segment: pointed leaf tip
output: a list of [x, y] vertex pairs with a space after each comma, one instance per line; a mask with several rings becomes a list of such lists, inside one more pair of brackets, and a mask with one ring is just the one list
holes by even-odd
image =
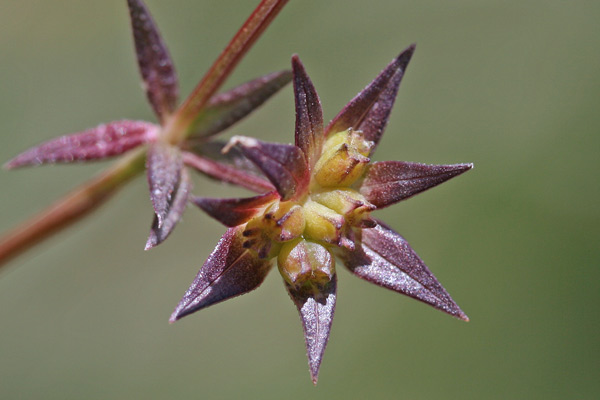
[[161, 229], [167, 218], [171, 203], [175, 194], [181, 178], [181, 174], [183, 167], [183, 160], [182, 155], [178, 148], [162, 142], [154, 142], [148, 150], [147, 163], [147, 176], [150, 192], [150, 197], [158, 220], [156, 225]]
[[175, 189], [174, 194], [169, 201], [167, 214], [161, 226], [159, 228], [158, 218], [155, 214], [150, 234], [145, 245], [145, 250], [148, 250], [158, 245], [167, 239], [167, 238], [180, 220], [183, 213], [186, 207], [187, 203], [192, 187], [192, 183], [186, 169], [182, 169], [180, 182]]
[[174, 66], [166, 46], [163, 42], [157, 27], [143, 0], [127, 0], [132, 27], [138, 64], [148, 99], [151, 104], [156, 115], [162, 120], [176, 108], [179, 91], [177, 77]]
[[415, 45], [413, 44], [406, 49], [397, 57], [364, 89], [348, 103], [328, 125], [325, 131], [326, 136], [332, 134], [352, 128], [363, 132], [365, 139], [376, 143], [371, 152], [372, 153], [379, 142], [382, 136], [396, 98], [398, 90], [408, 64], [414, 53]]
[[13, 169], [26, 166], [55, 163], [68, 163], [100, 160], [119, 155], [155, 138], [159, 129], [156, 125], [141, 121], [133, 121], [123, 120], [100, 125], [82, 132], [62, 136], [45, 142], [18, 155], [4, 164], [4, 169]]
[[378, 220], [378, 225], [373, 228], [362, 230], [362, 237], [361, 246], [353, 252], [345, 251], [340, 254], [346, 266], [352, 273], [360, 278], [375, 284], [419, 300], [459, 319], [468, 321], [468, 317], [458, 306], [403, 237]]
[[305, 339], [310, 373], [313, 384], [317, 384], [318, 376], [324, 352], [329, 339], [333, 319], [335, 311], [337, 284], [337, 278], [335, 274], [328, 284], [327, 284], [315, 295], [315, 290], [297, 289], [286, 283], [286, 288], [292, 300], [296, 306], [301, 317]]
[[359, 189], [368, 201], [378, 208], [383, 208], [410, 197], [436, 186], [473, 168], [473, 164], [433, 165], [396, 161], [374, 162], [369, 168]]
[[314, 166], [321, 154], [324, 140], [323, 121], [323, 114], [320, 100], [315, 88], [298, 56], [294, 55], [292, 59], [293, 82], [295, 99], [296, 123], [295, 128], [295, 143], [305, 154], [310, 170]]
[[250, 251], [244, 248], [242, 233], [244, 226], [228, 229], [204, 264], [193, 282], [175, 309], [170, 318], [170, 323], [178, 320], [194, 312], [214, 304], [249, 292], [257, 288], [264, 280], [271, 266], [270, 260], [260, 259]]

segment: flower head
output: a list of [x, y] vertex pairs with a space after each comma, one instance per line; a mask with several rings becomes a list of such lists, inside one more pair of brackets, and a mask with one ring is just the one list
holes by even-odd
[[261, 284], [275, 259], [286, 288], [301, 315], [312, 379], [316, 383], [323, 353], [328, 340], [335, 307], [337, 279], [335, 257], [339, 259], [356, 276], [417, 299], [460, 319], [469, 320], [404, 239], [389, 227], [372, 217], [371, 213], [437, 185], [470, 169], [472, 164], [431, 165], [403, 162], [371, 162], [371, 158], [384, 130], [402, 78], [414, 50], [412, 45], [398, 56], [324, 128], [321, 102], [298, 56], [292, 58], [296, 113], [295, 145], [268, 143], [246, 137], [234, 137], [225, 150], [238, 149], [259, 168], [273, 185], [274, 190], [246, 199], [192, 198], [193, 202], [213, 217], [230, 227], [201, 269], [171, 317], [171, 322], [213, 304], [253, 290]]

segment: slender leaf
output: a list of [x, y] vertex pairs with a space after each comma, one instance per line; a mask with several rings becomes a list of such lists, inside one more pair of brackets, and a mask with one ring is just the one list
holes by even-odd
[[209, 177], [219, 181], [237, 185], [258, 193], [270, 192], [275, 188], [266, 180], [246, 171], [246, 170], [227, 164], [204, 157], [199, 156], [189, 152], [183, 152], [184, 163]]
[[360, 186], [360, 191], [368, 201], [378, 208], [383, 208], [410, 197], [442, 183], [471, 169], [474, 165], [470, 164], [438, 165], [431, 165], [416, 163], [396, 161], [374, 162], [369, 168]]
[[183, 317], [208, 306], [246, 293], [257, 288], [263, 281], [271, 267], [270, 261], [261, 259], [249, 250], [242, 247], [244, 226], [228, 229], [200, 270], [190, 287], [186, 292], [171, 316], [170, 321], [174, 322]]
[[294, 91], [295, 97], [296, 120], [295, 133], [295, 143], [305, 154], [310, 170], [314, 166], [321, 154], [324, 140], [323, 127], [323, 116], [321, 104], [315, 88], [298, 56], [294, 55], [292, 59]]
[[156, 246], [166, 240], [177, 224], [180, 220], [183, 213], [186, 207], [189, 195], [192, 187], [192, 183], [185, 168], [181, 172], [181, 178], [173, 196], [171, 198], [166, 216], [161, 226], [159, 226], [159, 221], [156, 215], [154, 219], [150, 234], [145, 247], [145, 251]]
[[406, 295], [421, 301], [462, 320], [468, 321], [468, 317], [458, 306], [419, 257], [409, 245], [404, 238], [383, 223], [379, 222], [375, 228], [362, 230], [362, 245], [353, 252], [343, 250], [340, 255], [348, 269], [357, 276], [365, 280]]
[[[227, 147], [227, 142], [215, 140], [205, 141], [201, 138], [198, 138], [194, 140], [187, 140], [185, 148], [189, 151], [196, 155], [216, 161], [225, 164], [230, 165], [245, 172], [264, 179], [263, 173], [258, 169], [254, 163], [244, 156], [240, 149], [236, 147]], [[226, 153], [222, 152], [225, 148], [228, 149]], [[271, 187], [270, 183], [266, 183]]]
[[335, 274], [332, 279], [319, 293], [315, 294], [313, 290], [297, 289], [286, 282], [286, 288], [291, 298], [296, 306], [301, 317], [305, 339], [310, 372], [313, 384], [317, 383], [319, 371], [322, 359], [329, 337], [335, 310], [336, 300], [337, 279]]
[[346, 130], [350, 128], [363, 131], [365, 139], [375, 142], [372, 153], [379, 142], [385, 128], [406, 68], [415, 50], [415, 45], [411, 45], [395, 59], [364, 89], [342, 109], [334, 119], [330, 122], [325, 131], [327, 135]]
[[241, 85], [229, 91], [213, 96], [210, 100], [207, 106], [203, 109], [195, 120], [191, 128], [190, 138], [203, 137], [208, 137], [219, 133], [228, 128], [246, 116], [261, 105], [273, 95], [290, 82], [292, 76], [291, 71], [280, 71], [263, 76]]
[[103, 124], [85, 131], [56, 138], [23, 152], [5, 164], [4, 168], [11, 169], [25, 166], [52, 163], [65, 163], [98, 160], [122, 154], [142, 144], [155, 138], [159, 129], [156, 125], [141, 121], [130, 121], [126, 120]]
[[157, 115], [161, 121], [174, 110], [177, 104], [179, 91], [177, 78], [174, 66], [168, 51], [152, 18], [147, 8], [142, 0], [127, 0], [129, 8], [138, 64], [148, 99]]
[[158, 221], [158, 229], [162, 227], [167, 218], [171, 202], [180, 181], [183, 164], [182, 155], [178, 148], [162, 142], [156, 142], [151, 145], [148, 152], [147, 161], [147, 175], [150, 191], [150, 196]]

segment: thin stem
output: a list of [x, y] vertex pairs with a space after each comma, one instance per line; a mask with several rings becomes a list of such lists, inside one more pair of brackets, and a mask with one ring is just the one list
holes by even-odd
[[210, 68], [191, 94], [177, 111], [173, 118], [168, 121], [168, 125], [165, 130], [172, 143], [180, 143], [188, 133], [188, 128], [198, 113], [221, 86], [242, 58], [289, 0], [263, 0], [253, 12]]
[[128, 181], [144, 170], [145, 151], [139, 149], [93, 179], [85, 183], [41, 212], [7, 232], [0, 239], [0, 268], [4, 267], [8, 261], [48, 238], [54, 233], [67, 227], [90, 213], [107, 200], [121, 187]]

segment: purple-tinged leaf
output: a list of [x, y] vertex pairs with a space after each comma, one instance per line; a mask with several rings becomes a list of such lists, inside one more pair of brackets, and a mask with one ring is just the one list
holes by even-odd
[[147, 8], [142, 0], [127, 0], [129, 8], [138, 64], [143, 80], [148, 99], [157, 115], [161, 121], [175, 109], [178, 99], [178, 81], [174, 67], [168, 51], [152, 18]]
[[378, 225], [374, 228], [362, 230], [362, 245], [353, 252], [343, 250], [340, 255], [348, 269], [357, 276], [382, 287], [404, 294], [428, 304], [457, 318], [468, 321], [467, 317], [433, 275], [403, 237], [384, 224], [378, 221]]
[[286, 282], [286, 288], [291, 298], [295, 304], [299, 312], [302, 321], [307, 351], [310, 372], [313, 384], [317, 384], [319, 370], [322, 359], [329, 337], [335, 310], [337, 279], [335, 274], [331, 281], [316, 293], [312, 287], [308, 289], [305, 287], [297, 289]]
[[207, 158], [199, 156], [189, 152], [183, 152], [184, 163], [209, 177], [219, 181], [237, 185], [258, 193], [262, 193], [269, 192], [275, 189], [268, 181], [253, 174], [247, 172], [243, 169]]
[[246, 116], [261, 105], [279, 90], [290, 82], [292, 77], [291, 71], [280, 71], [263, 76], [246, 83], [226, 92], [213, 96], [210, 100], [208, 104], [201, 112], [192, 124], [190, 138], [207, 137], [217, 134], [228, 128]]
[[247, 137], [235, 136], [231, 140], [226, 148], [237, 146], [245, 156], [253, 162], [265, 175], [274, 186], [284, 202], [304, 193], [308, 186], [309, 180], [309, 173], [303, 152], [297, 146], [264, 142], [253, 138]]
[[181, 172], [181, 178], [173, 196], [171, 198], [166, 216], [161, 227], [160, 228], [158, 222], [158, 217], [155, 215], [150, 234], [145, 247], [145, 251], [156, 246], [164, 241], [174, 229], [178, 222], [179, 222], [187, 204], [188, 198], [192, 187], [192, 183], [185, 168]]
[[20, 154], [5, 164], [4, 168], [11, 169], [26, 166], [53, 163], [66, 163], [99, 160], [122, 154], [144, 143], [156, 139], [159, 127], [153, 124], [141, 121], [129, 121], [125, 120], [103, 124], [91, 129], [78, 133], [62, 136], [43, 143]]
[[264, 210], [266, 206], [279, 198], [277, 192], [273, 191], [265, 194], [249, 198], [240, 199], [236, 198], [230, 199], [206, 198], [202, 197], [193, 197], [191, 201], [200, 208], [212, 217], [229, 227], [234, 227], [243, 224]]
[[415, 45], [411, 45], [395, 59], [364, 89], [342, 109], [334, 119], [330, 122], [325, 131], [327, 135], [346, 130], [350, 128], [363, 131], [365, 139], [374, 142], [372, 153], [379, 142], [385, 128], [401, 82], [407, 66], [415, 50]]
[[174, 322], [183, 317], [208, 306], [246, 293], [257, 288], [264, 280], [271, 266], [270, 260], [258, 259], [255, 253], [242, 247], [243, 238], [242, 233], [244, 226], [228, 229], [202, 267], [190, 287], [186, 292], [171, 316], [170, 322]]
[[155, 142], [150, 147], [148, 151], [147, 162], [147, 176], [150, 192], [150, 196], [158, 221], [158, 228], [162, 228], [166, 220], [172, 200], [181, 178], [181, 172], [183, 168], [183, 161], [181, 153], [178, 148], [163, 142]]
[[473, 168], [473, 164], [433, 165], [396, 161], [374, 162], [369, 168], [360, 187], [360, 192], [367, 200], [378, 208], [383, 208], [417, 194], [442, 183]]
[[[200, 138], [192, 141], [186, 141], [185, 146], [186, 149], [196, 155], [229, 165], [261, 178], [264, 178], [263, 173], [258, 169], [254, 163], [244, 156], [240, 149], [233, 147], [227, 148], [227, 152], [223, 154], [223, 149], [227, 147], [227, 143], [223, 141], [213, 140], [206, 142]], [[271, 187], [272, 187], [271, 183], [266, 183]]]
[[293, 76], [293, 82], [295, 98], [296, 121], [295, 130], [295, 143], [305, 154], [310, 170], [314, 166], [321, 154], [324, 140], [323, 127], [323, 116], [321, 104], [315, 88], [298, 56], [294, 55], [292, 58]]

